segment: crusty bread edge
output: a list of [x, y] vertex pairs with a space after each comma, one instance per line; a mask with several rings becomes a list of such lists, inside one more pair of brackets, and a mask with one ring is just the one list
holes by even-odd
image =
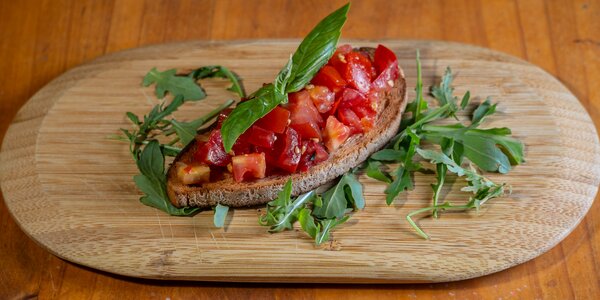
[[176, 171], [175, 162], [180, 160], [188, 161], [195, 151], [197, 142], [193, 142], [184, 149], [171, 165], [168, 171], [167, 191], [171, 202], [178, 207], [188, 206], [192, 207], [209, 208], [218, 204], [234, 207], [245, 207], [263, 204], [276, 198], [286, 182], [291, 176], [293, 184], [292, 195], [298, 195], [314, 189], [333, 180], [366, 160], [370, 154], [380, 149], [397, 133], [403, 112], [407, 102], [406, 82], [403, 70], [399, 67], [400, 75], [393, 88], [387, 92], [380, 103], [380, 112], [374, 128], [364, 134], [358, 134], [351, 137], [339, 148], [331, 154], [328, 160], [312, 167], [306, 172], [287, 175], [276, 175], [253, 181], [238, 183], [231, 178], [227, 178], [221, 181], [206, 183], [199, 186], [189, 186], [178, 182]]

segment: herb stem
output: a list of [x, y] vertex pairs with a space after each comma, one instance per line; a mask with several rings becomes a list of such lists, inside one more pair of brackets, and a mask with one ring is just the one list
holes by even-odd
[[422, 74], [420, 56], [420, 52], [418, 48], [416, 52], [417, 74], [417, 82], [415, 90], [416, 90], [416, 108], [415, 112], [414, 119], [418, 122], [421, 116], [421, 104], [423, 100], [423, 89]]
[[464, 210], [472, 208], [473, 206], [468, 204], [464, 205], [460, 205], [454, 206], [447, 202], [440, 205], [435, 205], [416, 210], [409, 213], [406, 217], [407, 222], [411, 225], [418, 235], [428, 240], [430, 238], [416, 223], [412, 218], [414, 216], [428, 211], [439, 210]]

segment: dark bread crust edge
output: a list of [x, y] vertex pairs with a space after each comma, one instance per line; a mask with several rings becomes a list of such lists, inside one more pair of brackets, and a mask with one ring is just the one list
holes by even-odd
[[275, 175], [254, 181], [237, 183], [231, 177], [215, 182], [206, 183], [200, 186], [189, 186], [181, 183], [177, 178], [175, 162], [180, 161], [189, 161], [196, 148], [196, 141], [189, 144], [175, 159], [168, 170], [167, 191], [170, 200], [175, 206], [182, 207], [187, 206], [194, 207], [209, 208], [218, 204], [234, 207], [244, 207], [264, 204], [274, 199], [287, 181], [291, 176], [293, 184], [292, 195], [298, 195], [310, 191], [331, 181], [365, 161], [369, 155], [380, 149], [397, 133], [407, 101], [406, 81], [403, 71], [399, 65], [400, 77], [394, 82], [394, 86], [379, 102], [379, 114], [375, 126], [369, 132], [352, 136], [343, 145], [330, 155], [328, 160], [312, 167], [308, 172], [288, 175]]

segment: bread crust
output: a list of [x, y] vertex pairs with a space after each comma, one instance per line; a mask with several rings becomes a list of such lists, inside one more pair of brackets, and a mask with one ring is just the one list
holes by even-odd
[[400, 75], [391, 90], [385, 94], [380, 101], [378, 109], [378, 116], [374, 127], [366, 133], [353, 135], [325, 161], [313, 166], [306, 172], [295, 173], [290, 175], [274, 175], [256, 180], [238, 183], [229, 175], [218, 181], [189, 186], [180, 182], [177, 176], [176, 161], [189, 162], [197, 148], [197, 141], [190, 143], [175, 159], [167, 172], [167, 192], [170, 200], [175, 206], [180, 207], [188, 206], [192, 207], [209, 208], [218, 204], [234, 207], [246, 207], [264, 204], [274, 199], [290, 177], [293, 183], [292, 194], [297, 195], [312, 190], [333, 180], [365, 161], [369, 155], [380, 149], [397, 133], [403, 112], [407, 102], [406, 82], [403, 70], [399, 67]]

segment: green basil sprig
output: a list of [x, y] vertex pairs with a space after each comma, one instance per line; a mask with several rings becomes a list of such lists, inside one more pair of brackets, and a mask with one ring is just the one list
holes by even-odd
[[326, 64], [335, 51], [341, 33], [341, 29], [346, 21], [350, 4], [348, 3], [325, 18], [305, 37], [287, 64], [279, 73], [273, 84], [266, 85], [250, 96], [251, 100], [240, 103], [222, 124], [221, 132], [225, 151], [229, 152], [238, 138], [259, 119], [263, 117], [278, 105], [287, 102], [287, 93], [298, 91], [308, 84], [321, 67]]

